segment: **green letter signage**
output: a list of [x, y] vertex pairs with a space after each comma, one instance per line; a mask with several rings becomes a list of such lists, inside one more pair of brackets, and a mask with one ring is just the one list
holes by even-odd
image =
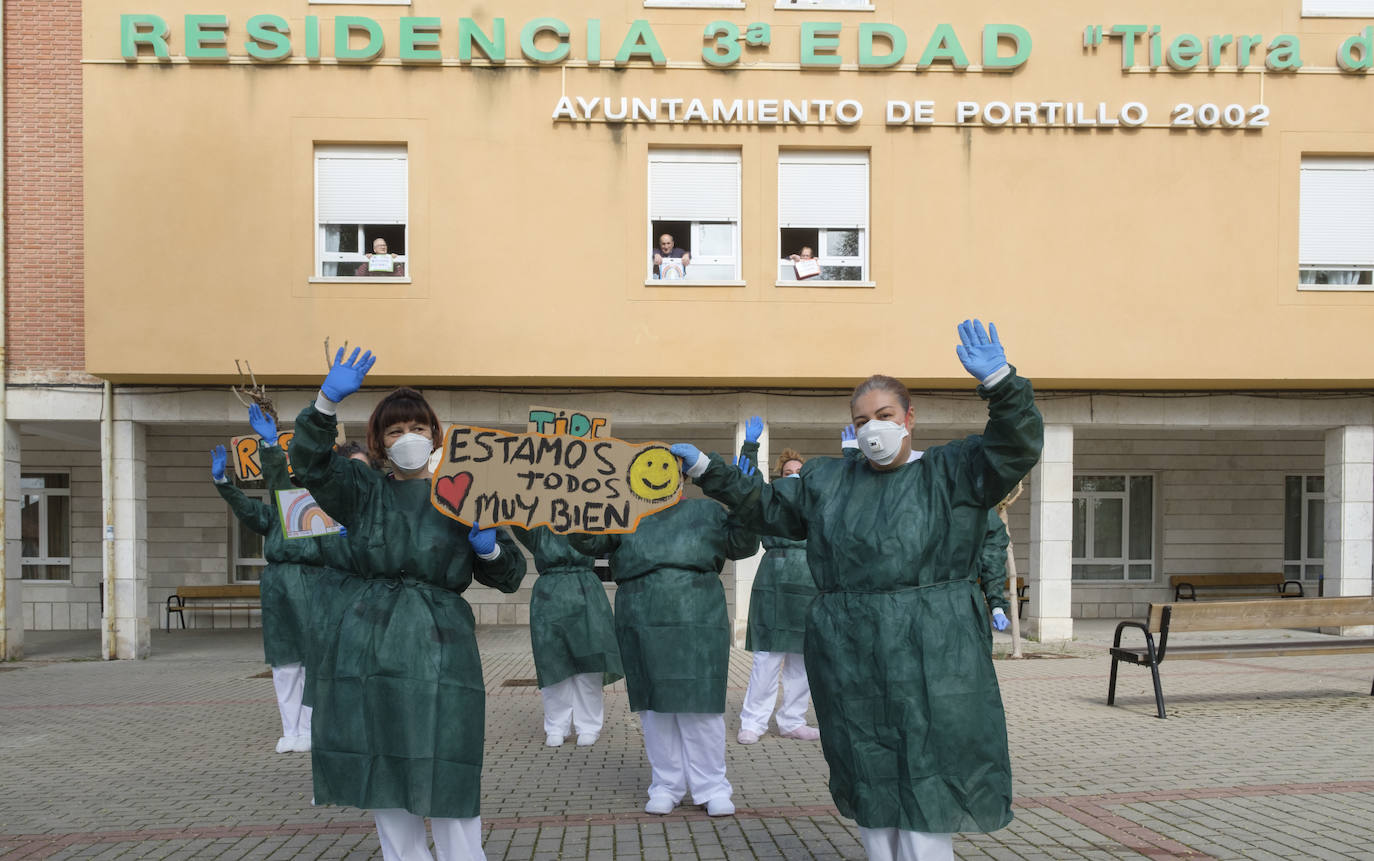
[[138, 14], [125, 14], [121, 16], [121, 55], [127, 61], [134, 61], [138, 59], [138, 48], [140, 44], [148, 45], [157, 59], [165, 61], [171, 60], [168, 45], [169, 31], [165, 20], [156, 15]]
[[245, 44], [245, 49], [249, 56], [256, 60], [270, 62], [279, 61], [290, 56], [292, 51], [289, 35], [290, 31], [288, 22], [280, 16], [268, 14], [260, 14], [249, 18], [247, 24], [248, 40]]
[[[360, 16], [336, 16], [335, 21], [335, 36], [334, 57], [341, 62], [364, 62], [372, 60], [381, 54], [384, 44], [380, 25], [373, 19]], [[360, 30], [367, 33], [368, 39], [366, 46], [359, 48], [351, 47], [351, 37], [354, 30]]]
[[[532, 62], [543, 64], [555, 64], [563, 61], [569, 56], [570, 48], [568, 41], [570, 29], [566, 23], [556, 18], [546, 17], [531, 20], [521, 29], [520, 40], [522, 54]], [[551, 50], [540, 49], [536, 43], [537, 37], [543, 32], [553, 33], [559, 38], [558, 46]]]

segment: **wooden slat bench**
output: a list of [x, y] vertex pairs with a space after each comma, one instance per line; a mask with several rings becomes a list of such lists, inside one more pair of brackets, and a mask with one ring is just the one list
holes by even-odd
[[[1110, 653], [1112, 658], [1107, 704], [1114, 705], [1118, 663], [1123, 662], [1150, 667], [1159, 719], [1166, 716], [1158, 665], [1168, 656], [1175, 660], [1273, 657], [1374, 652], [1374, 638], [1334, 638], [1251, 643], [1227, 642], [1168, 646], [1170, 632], [1193, 632], [1361, 626], [1374, 624], [1374, 596], [1357, 597], [1295, 598], [1228, 602], [1151, 604], [1146, 622], [1123, 621], [1117, 625]], [[1138, 628], [1144, 633], [1144, 647], [1121, 647], [1121, 638], [1125, 628]]]
[[167, 598], [166, 630], [170, 631], [171, 614], [177, 614], [182, 630], [186, 628], [183, 614], [187, 610], [261, 610], [260, 591], [258, 584], [226, 584], [208, 586], [186, 585], [180, 586], [175, 593]]
[[[1282, 573], [1230, 573], [1226, 574], [1182, 574], [1170, 576], [1169, 581], [1174, 590], [1174, 601], [1197, 600], [1197, 589], [1220, 593], [1216, 596], [1225, 599], [1240, 597], [1304, 597], [1303, 584], [1299, 581], [1286, 579]], [[1202, 597], [1212, 597], [1209, 593]]]

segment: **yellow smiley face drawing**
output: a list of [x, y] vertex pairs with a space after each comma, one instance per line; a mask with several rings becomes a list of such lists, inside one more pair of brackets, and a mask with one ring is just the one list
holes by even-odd
[[627, 470], [627, 481], [630, 491], [638, 498], [648, 502], [659, 502], [677, 495], [681, 480], [679, 460], [665, 446], [649, 446], [635, 455]]

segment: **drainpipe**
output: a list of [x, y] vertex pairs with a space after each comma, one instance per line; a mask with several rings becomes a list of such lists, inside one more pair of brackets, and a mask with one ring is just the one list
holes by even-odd
[[[6, 288], [4, 260], [0, 260], [0, 661], [11, 657], [7, 599], [8, 546], [6, 488], [7, 462], [4, 455], [8, 441], [6, 436], [7, 408], [5, 385], [7, 370], [5, 332], [7, 328], [6, 309]], [[3, 4], [0, 4], [0, 213], [4, 213], [5, 197], [4, 150], [4, 56], [3, 43], [4, 21]], [[5, 219], [0, 216], [0, 248], [6, 248]]]
[[102, 655], [105, 660], [117, 660], [115, 566], [114, 515], [114, 467], [113, 396], [112, 383], [106, 379], [104, 383], [101, 418], [102, 499], [104, 532], [103, 539], [104, 556], [103, 571], [104, 593], [104, 630], [102, 636]]

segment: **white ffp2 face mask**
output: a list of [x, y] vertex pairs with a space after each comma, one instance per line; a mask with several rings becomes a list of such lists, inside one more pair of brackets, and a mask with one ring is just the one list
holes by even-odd
[[417, 433], [406, 433], [387, 449], [387, 455], [389, 460], [403, 471], [410, 472], [417, 470], [426, 465], [433, 450], [432, 442], [427, 438]]
[[890, 464], [899, 456], [903, 440], [910, 434], [904, 426], [891, 421], [878, 420], [867, 422], [856, 431], [858, 447], [869, 460], [882, 467]]

